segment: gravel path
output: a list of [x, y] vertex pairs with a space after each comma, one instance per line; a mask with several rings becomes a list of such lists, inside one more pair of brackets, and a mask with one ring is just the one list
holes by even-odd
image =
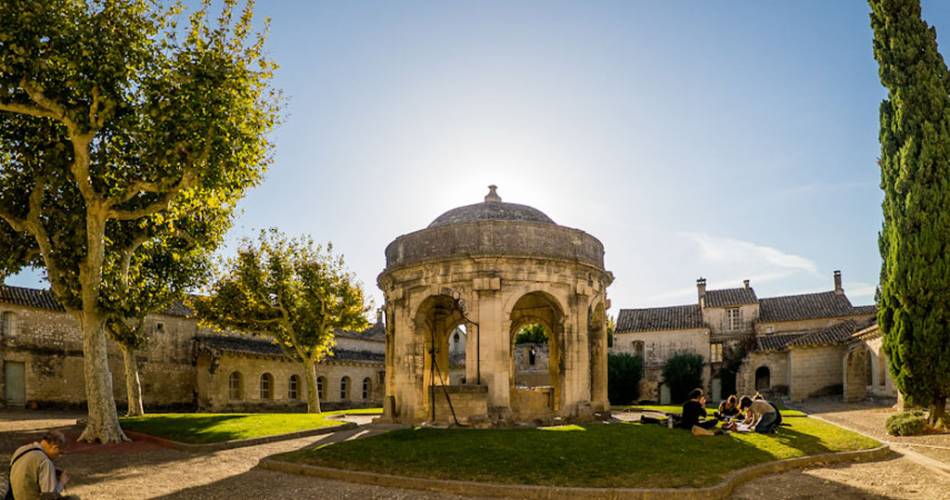
[[[463, 497], [418, 491], [376, 487], [273, 472], [254, 468], [260, 458], [341, 439], [350, 439], [363, 436], [369, 429], [365, 427], [349, 431], [218, 452], [195, 454], [162, 448], [148, 442], [136, 442], [105, 446], [71, 445], [59, 463], [73, 477], [68, 491], [85, 499], [127, 499], [150, 498], [171, 499], [300, 498], [355, 499], [456, 499]], [[740, 499], [797, 499], [827, 497], [835, 500], [893, 498], [950, 500], [950, 480], [939, 477], [931, 470], [895, 454], [891, 459], [879, 462], [810, 469], [761, 478], [741, 486], [733, 497]], [[75, 439], [80, 429], [75, 424], [76, 414], [14, 413], [3, 411], [0, 415], [0, 460], [8, 461], [10, 453], [19, 445], [34, 439], [46, 428], [61, 428]], [[829, 411], [821, 415], [827, 418], [834, 412]]]

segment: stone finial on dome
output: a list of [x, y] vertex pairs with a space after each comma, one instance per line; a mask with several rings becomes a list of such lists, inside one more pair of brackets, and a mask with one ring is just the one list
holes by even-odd
[[497, 191], [497, 186], [493, 184], [488, 186], [489, 190], [490, 190], [488, 194], [484, 197], [485, 202], [500, 202], [502, 201], [501, 197], [497, 194], [496, 189]]

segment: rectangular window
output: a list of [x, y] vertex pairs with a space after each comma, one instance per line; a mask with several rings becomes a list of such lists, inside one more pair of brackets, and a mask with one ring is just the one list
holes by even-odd
[[727, 310], [727, 330], [733, 331], [741, 329], [741, 310], [738, 308], [731, 308]]
[[711, 343], [710, 346], [710, 363], [718, 363], [722, 362], [722, 343]]

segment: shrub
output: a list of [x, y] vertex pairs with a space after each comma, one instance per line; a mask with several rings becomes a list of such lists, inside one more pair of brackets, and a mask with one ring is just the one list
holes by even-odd
[[524, 344], [528, 343], [541, 344], [545, 344], [549, 341], [547, 335], [543, 326], [539, 324], [531, 324], [521, 329], [516, 335], [515, 344]]
[[639, 385], [643, 372], [643, 358], [626, 353], [609, 353], [608, 358], [608, 397], [611, 404], [618, 405], [629, 404], [639, 397]]
[[702, 377], [704, 360], [701, 355], [690, 353], [680, 353], [672, 356], [663, 367], [662, 374], [664, 382], [669, 388], [672, 401], [678, 403], [684, 402], [689, 391], [702, 386]]
[[889, 434], [897, 436], [907, 436], [918, 435], [922, 433], [927, 423], [927, 418], [925, 413], [920, 410], [915, 410], [896, 414], [889, 417], [886, 422], [886, 429]]

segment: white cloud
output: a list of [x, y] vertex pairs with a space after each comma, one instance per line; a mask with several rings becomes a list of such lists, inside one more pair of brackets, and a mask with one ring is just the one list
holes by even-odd
[[751, 272], [768, 276], [779, 274], [786, 275], [790, 272], [803, 271], [813, 275], [818, 275], [817, 264], [810, 259], [797, 255], [784, 252], [775, 248], [746, 241], [725, 237], [718, 237], [703, 233], [680, 233], [680, 235], [691, 240], [699, 246], [701, 259], [708, 263], [722, 265], [730, 265], [737, 264], [747, 272]]

